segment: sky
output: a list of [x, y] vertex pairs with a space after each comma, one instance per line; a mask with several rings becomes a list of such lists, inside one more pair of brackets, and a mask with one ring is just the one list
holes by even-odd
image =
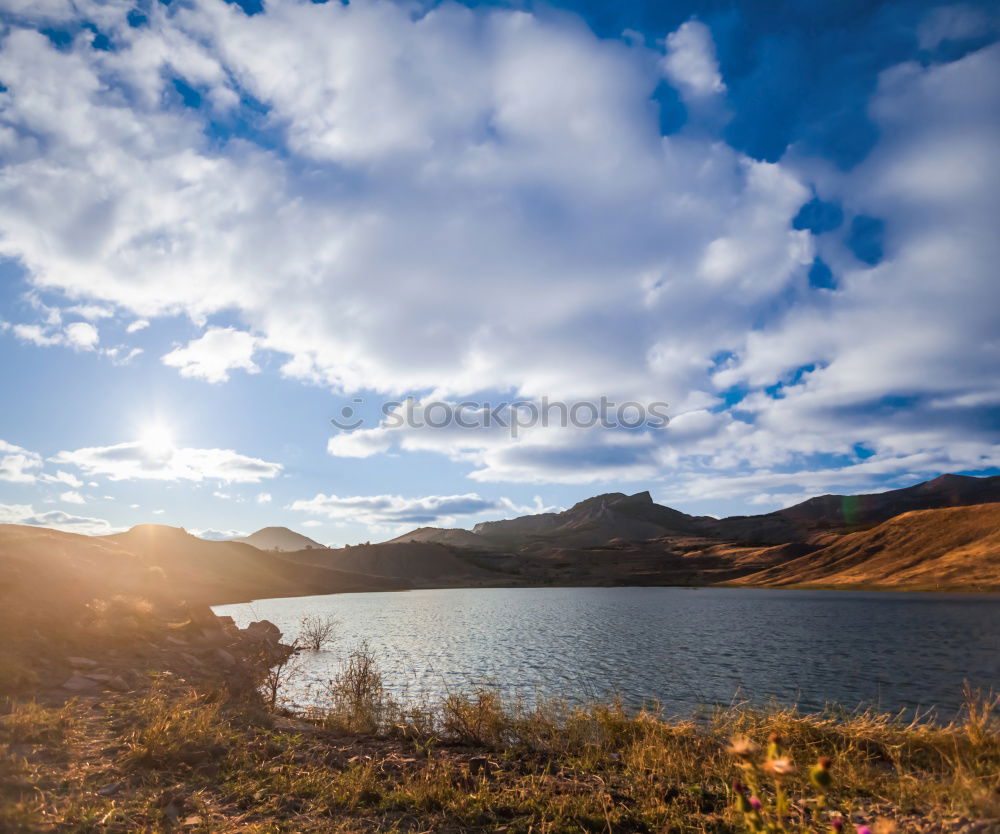
[[[492, 3], [272, 0], [0, 1], [0, 520], [99, 535], [154, 521], [217, 538], [285, 524], [329, 545], [381, 540], [422, 525], [453, 526], [564, 507], [597, 493], [650, 491], [654, 499], [690, 513], [718, 515], [766, 512], [817, 494], [882, 491], [950, 472], [1000, 473], [1000, 159], [1000, 5], [994, 2], [624, 2]], [[514, 414], [504, 403], [538, 403], [666, 403], [667, 425], [526, 425], [441, 425], [433, 413]], [[400, 426], [394, 401], [419, 418]]]

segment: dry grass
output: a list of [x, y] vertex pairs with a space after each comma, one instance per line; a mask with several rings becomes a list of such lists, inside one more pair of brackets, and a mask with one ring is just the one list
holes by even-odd
[[[612, 832], [737, 832], [748, 821], [731, 786], [748, 775], [728, 748], [733, 737], [747, 737], [763, 745], [771, 734], [780, 734], [782, 750], [798, 767], [781, 781], [790, 803], [783, 830], [829, 831], [834, 809], [848, 820], [846, 831], [880, 816], [896, 817], [901, 830], [959, 830], [933, 826], [954, 817], [1000, 820], [1000, 747], [995, 696], [970, 692], [968, 708], [951, 724], [911, 723], [878, 713], [807, 715], [788, 709], [722, 708], [703, 720], [666, 720], [654, 712], [630, 713], [619, 702], [576, 707], [557, 701], [506, 701], [490, 688], [451, 697], [431, 709], [402, 708], [387, 696], [372, 653], [358, 650], [331, 685], [329, 713], [308, 720], [265, 712], [259, 702], [192, 688], [160, 675], [143, 697], [108, 695], [100, 709], [77, 701], [53, 709], [29, 702], [12, 703], [0, 726], [0, 830], [253, 832], [404, 831]], [[831, 757], [831, 784], [822, 808], [807, 771], [820, 755]], [[766, 809], [775, 806], [774, 782], [761, 776], [755, 788]]]

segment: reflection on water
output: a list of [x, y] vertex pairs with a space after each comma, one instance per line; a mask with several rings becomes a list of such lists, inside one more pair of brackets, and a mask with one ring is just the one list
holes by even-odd
[[335, 675], [344, 654], [364, 639], [376, 651], [389, 690], [401, 698], [431, 698], [479, 684], [497, 684], [508, 694], [561, 696], [576, 700], [620, 694], [633, 706], [656, 698], [672, 713], [688, 713], [705, 704], [726, 703], [737, 697], [793, 703], [811, 711], [833, 702], [852, 708], [869, 703], [889, 711], [935, 707], [946, 718], [959, 709], [963, 680], [976, 686], [1000, 688], [1000, 596], [724, 589], [640, 588], [554, 588], [550, 589], [462, 589], [335, 595], [270, 600], [216, 607], [216, 613], [232, 615], [241, 626], [254, 619], [269, 619], [292, 637], [302, 616], [328, 613], [343, 621], [341, 641], [330, 651], [304, 653], [304, 679], [296, 691], [297, 701], [311, 701], [310, 689]]

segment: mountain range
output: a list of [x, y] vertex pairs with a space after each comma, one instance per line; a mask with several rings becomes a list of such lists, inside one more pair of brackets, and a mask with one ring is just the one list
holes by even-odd
[[283, 596], [443, 587], [578, 585], [733, 585], [911, 589], [1000, 590], [1000, 477], [944, 475], [926, 483], [881, 493], [851, 496], [825, 495], [767, 514], [719, 519], [689, 515], [655, 503], [649, 493], [596, 495], [565, 510], [479, 524], [470, 530], [423, 527], [384, 543], [328, 548], [287, 528], [269, 527], [236, 541], [207, 541], [174, 527], [142, 524], [123, 533], [93, 537], [22, 525], [0, 525], [0, 599], [38, 605], [81, 605], [118, 595], [163, 596], [213, 604]]

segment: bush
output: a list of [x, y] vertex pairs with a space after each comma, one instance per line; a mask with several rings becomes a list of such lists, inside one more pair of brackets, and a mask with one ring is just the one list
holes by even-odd
[[296, 645], [312, 650], [317, 651], [327, 648], [339, 640], [338, 632], [342, 624], [340, 620], [328, 615], [312, 615], [301, 619], [299, 634]]
[[327, 719], [331, 723], [356, 732], [375, 733], [385, 726], [392, 705], [385, 693], [382, 677], [378, 668], [377, 657], [367, 643], [363, 642], [344, 661], [336, 678], [329, 683], [330, 709]]
[[500, 695], [495, 689], [479, 688], [471, 696], [457, 695], [450, 695], [444, 701], [441, 708], [441, 719], [443, 732], [447, 738], [470, 745], [500, 746], [504, 742], [510, 722]]

